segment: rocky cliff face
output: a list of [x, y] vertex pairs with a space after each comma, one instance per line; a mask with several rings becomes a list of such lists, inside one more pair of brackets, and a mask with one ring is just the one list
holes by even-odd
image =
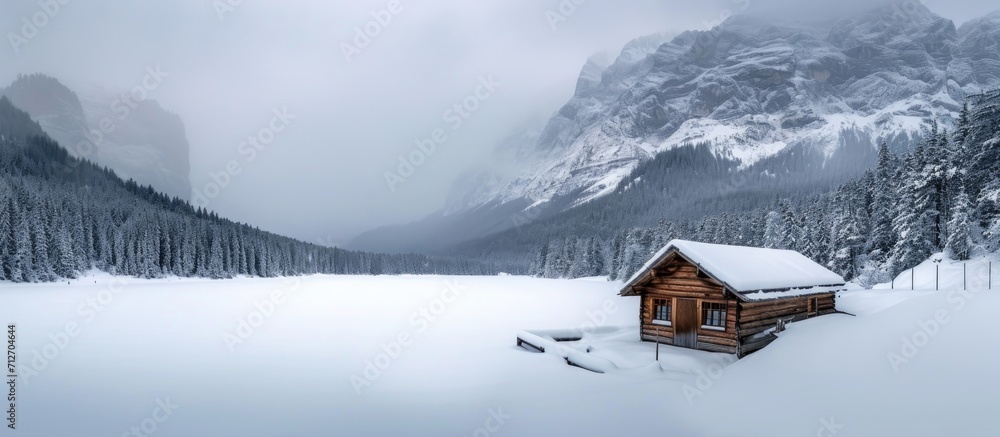
[[861, 137], [872, 143], [897, 141], [918, 135], [929, 122], [944, 119], [959, 110], [966, 94], [1000, 86], [999, 13], [968, 23], [960, 28], [914, 1], [881, 7], [856, 16], [816, 23], [776, 23], [749, 15], [734, 17], [712, 31], [687, 32], [651, 50], [648, 41], [636, 40], [607, 68], [591, 62], [584, 67], [574, 96], [548, 123], [533, 146], [525, 169], [502, 183], [480, 186], [475, 195], [465, 194], [467, 209], [526, 198], [532, 204], [561, 196], [576, 196], [571, 207], [611, 192], [637, 165], [664, 151], [686, 144], [709, 143], [719, 156], [738, 159], [746, 168], [762, 159], [796, 147], [818, 148], [828, 155], [845, 142], [844, 136]]
[[186, 200], [191, 196], [189, 156], [190, 152], [183, 122], [180, 117], [165, 110], [154, 100], [146, 100], [124, 104], [121, 96], [96, 88], [79, 95], [53, 78], [41, 75], [22, 76], [2, 92], [17, 106], [24, 110], [39, 123], [44, 131], [68, 150], [71, 155], [89, 160], [113, 170], [125, 179], [132, 179], [143, 185], [150, 185], [159, 191]]

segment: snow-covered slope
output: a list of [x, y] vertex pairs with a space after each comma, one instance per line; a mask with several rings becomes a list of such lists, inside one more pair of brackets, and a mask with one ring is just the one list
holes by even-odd
[[[90, 89], [79, 95], [53, 78], [40, 75], [30, 75], [21, 77], [1, 92], [9, 97], [12, 103], [29, 113], [41, 126], [45, 132], [63, 146], [71, 155], [89, 160], [112, 169], [124, 179], [132, 179], [142, 185], [151, 185], [160, 192], [186, 200], [191, 196], [189, 156], [190, 152], [184, 125], [180, 117], [165, 110], [152, 100], [135, 101], [99, 88]], [[132, 105], [127, 105], [122, 101], [131, 101]]]
[[889, 282], [875, 285], [874, 289], [927, 290], [969, 289], [1000, 289], [1000, 255], [996, 253], [970, 259], [966, 261], [959, 261], [951, 259], [944, 253], [937, 253], [927, 260], [911, 269], [902, 272]]
[[651, 50], [648, 41], [637, 41], [626, 48], [615, 62], [598, 74], [599, 65], [592, 61], [585, 65], [574, 96], [548, 123], [526, 156], [520, 173], [464, 191], [461, 200], [450, 202], [450, 211], [468, 209], [520, 200], [532, 204], [562, 196], [571, 196], [570, 207], [609, 193], [639, 164], [661, 152], [687, 144], [709, 143], [718, 156], [739, 159], [744, 167], [794, 147], [810, 147], [830, 155], [850, 136], [872, 143], [913, 138], [932, 120], [944, 122], [960, 108], [966, 94], [1000, 85], [1000, 55], [996, 49], [1000, 27], [997, 13], [969, 23], [960, 28], [915, 2], [881, 7], [863, 14], [820, 23], [779, 23], [750, 15], [734, 17], [711, 31], [687, 32]]

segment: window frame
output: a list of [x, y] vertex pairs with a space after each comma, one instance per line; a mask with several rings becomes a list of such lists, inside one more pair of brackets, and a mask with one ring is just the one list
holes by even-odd
[[[728, 302], [711, 302], [703, 301], [701, 304], [700, 318], [701, 316], [700, 325], [701, 329], [716, 331], [726, 331], [728, 315]], [[717, 320], [720, 324], [718, 325], [708, 324]]]
[[[663, 326], [672, 326], [673, 299], [669, 298], [652, 298], [652, 314], [651, 318], [652, 324]], [[660, 317], [659, 310], [662, 306], [666, 308], [666, 319], [659, 319], [658, 316]], [[658, 302], [662, 302], [662, 305], [658, 305]]]
[[817, 317], [819, 314], [819, 297], [809, 297], [807, 303], [807, 318]]

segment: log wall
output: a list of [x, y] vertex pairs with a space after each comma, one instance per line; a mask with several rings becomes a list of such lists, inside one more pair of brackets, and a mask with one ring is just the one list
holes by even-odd
[[764, 347], [776, 338], [772, 335], [762, 335], [767, 331], [776, 327], [779, 320], [794, 322], [817, 316], [829, 314], [836, 312], [835, 301], [835, 292], [816, 295], [756, 302], [742, 302], [738, 303], [739, 322], [737, 328], [740, 347], [738, 355], [742, 357]]
[[[672, 321], [676, 322], [678, 299], [689, 299], [698, 301], [697, 349], [736, 354], [738, 349], [738, 342], [736, 334], [738, 304], [735, 298], [728, 294], [721, 284], [699, 272], [697, 267], [680, 258], [675, 259], [654, 271], [652, 280], [637, 288], [643, 298], [640, 305], [641, 334], [643, 340], [654, 341], [658, 338], [661, 343], [674, 345], [674, 326], [657, 325], [653, 323], [653, 300], [658, 299], [667, 299], [672, 301]], [[702, 302], [725, 303], [727, 309], [725, 330], [714, 330], [701, 327]]]

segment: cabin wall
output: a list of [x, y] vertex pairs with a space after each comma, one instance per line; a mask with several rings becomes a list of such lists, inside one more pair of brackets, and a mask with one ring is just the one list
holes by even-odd
[[[648, 283], [636, 288], [642, 297], [640, 308], [641, 332], [642, 339], [648, 341], [659, 341], [665, 344], [674, 345], [677, 318], [678, 300], [689, 299], [697, 302], [697, 349], [718, 352], [736, 354], [738, 349], [737, 332], [737, 301], [725, 291], [723, 286], [712, 279], [699, 272], [697, 267], [680, 258], [653, 272], [653, 277]], [[702, 305], [707, 302], [726, 304], [726, 317], [724, 330], [702, 327]], [[666, 299], [671, 301], [671, 325], [658, 324], [653, 322], [654, 310], [653, 303], [655, 299]]]
[[[697, 349], [709, 351], [735, 354], [738, 352], [737, 331], [737, 301], [733, 299], [699, 299], [697, 305], [697, 313], [699, 318], [697, 332]], [[672, 321], [676, 323], [677, 303], [678, 297], [667, 294], [645, 294], [642, 299], [641, 312], [642, 339], [646, 341], [656, 341], [658, 338], [661, 344], [674, 345], [674, 324], [666, 325], [653, 323], [653, 299], [672, 299]], [[702, 325], [702, 306], [704, 302], [725, 303], [727, 309], [725, 330], [707, 328]]]
[[[741, 357], [760, 349], [777, 338], [771, 333], [780, 320], [789, 323], [836, 312], [834, 293], [752, 302], [742, 302], [720, 283], [704, 273], [695, 265], [678, 255], [668, 259], [659, 266], [649, 271], [641, 283], [630, 290], [630, 294], [641, 296], [640, 312], [641, 338], [646, 341], [658, 341], [665, 344], [684, 346], [709, 351], [736, 354]], [[696, 325], [690, 329], [696, 333], [696, 339], [690, 336], [678, 335], [677, 329], [684, 330], [683, 326], [678, 326], [678, 304], [685, 300], [696, 302]], [[724, 304], [726, 309], [725, 327], [722, 329], [704, 326], [703, 306], [707, 303]], [[654, 302], [657, 298], [671, 301], [671, 324], [654, 323]]]
[[835, 293], [828, 293], [816, 295], [757, 302], [740, 302], [737, 309], [738, 317], [739, 356], [742, 357], [750, 353], [757, 351], [777, 338], [772, 335], [767, 332], [775, 327], [780, 319], [786, 322], [794, 322], [817, 316], [836, 313]]

